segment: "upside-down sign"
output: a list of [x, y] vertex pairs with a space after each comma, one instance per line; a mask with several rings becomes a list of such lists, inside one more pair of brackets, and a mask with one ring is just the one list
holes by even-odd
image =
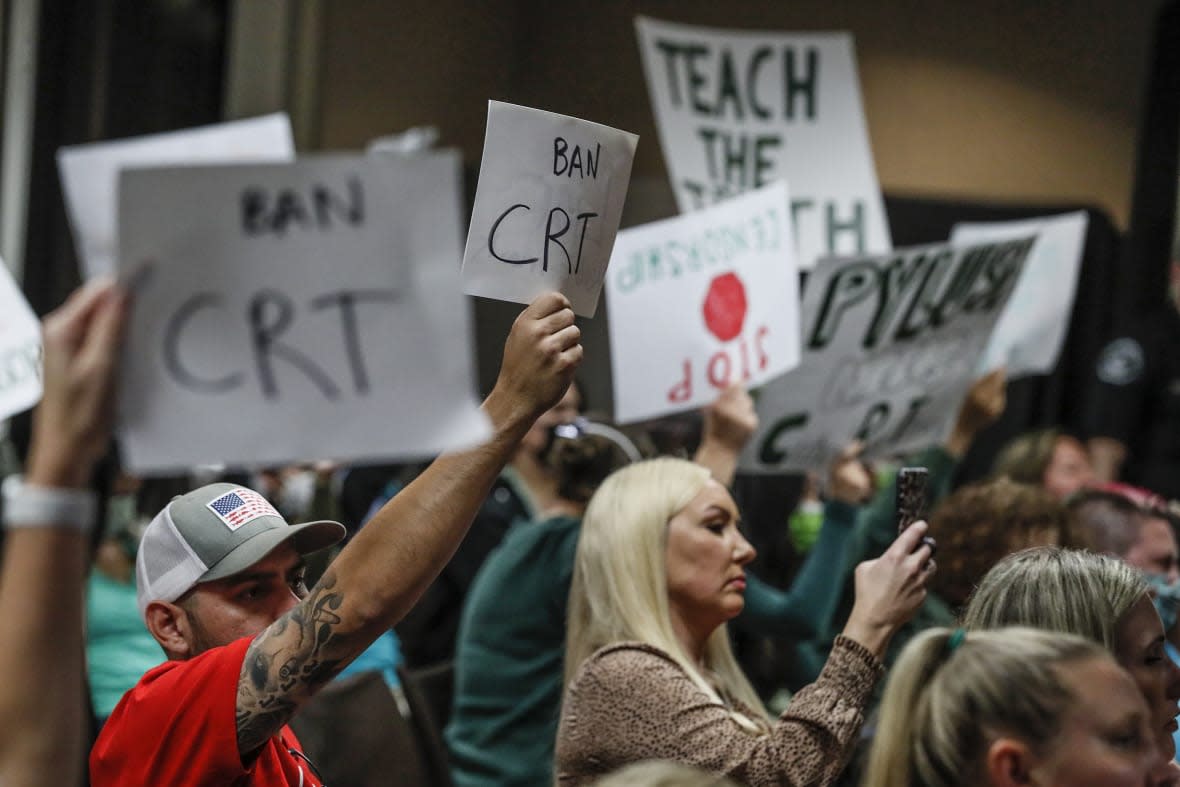
[[614, 386], [614, 415], [617, 422], [626, 423], [702, 406], [715, 400], [719, 391], [734, 381], [756, 386], [792, 368], [799, 359], [798, 276], [790, 224], [788, 189], [781, 181], [703, 210], [618, 233], [607, 276], [608, 318]]

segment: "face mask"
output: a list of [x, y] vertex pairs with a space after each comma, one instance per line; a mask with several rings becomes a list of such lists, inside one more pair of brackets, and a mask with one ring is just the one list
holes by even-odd
[[1162, 621], [1165, 632], [1170, 632], [1175, 625], [1180, 614], [1180, 582], [1170, 584], [1166, 575], [1148, 573], [1144, 575], [1152, 591], [1153, 602]]
[[811, 500], [802, 502], [788, 520], [788, 531], [791, 543], [794, 549], [801, 554], [809, 552], [817, 539], [823, 523], [823, 506], [819, 501]]

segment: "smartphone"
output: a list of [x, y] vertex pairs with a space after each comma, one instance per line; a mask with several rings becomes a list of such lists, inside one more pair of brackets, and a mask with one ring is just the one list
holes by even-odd
[[924, 467], [903, 467], [898, 471], [896, 483], [896, 515], [898, 533], [902, 532], [914, 522], [925, 517], [927, 500], [926, 499], [929, 470]]

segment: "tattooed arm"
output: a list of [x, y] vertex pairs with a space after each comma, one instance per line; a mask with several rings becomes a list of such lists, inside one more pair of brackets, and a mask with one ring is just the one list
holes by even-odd
[[469, 451], [443, 455], [389, 502], [369, 522], [335, 560], [320, 581], [300, 603], [259, 635], [247, 650], [238, 684], [237, 727], [239, 750], [245, 758], [279, 730], [312, 695], [406, 613], [453, 554], [498, 475], [535, 419], [563, 396], [582, 357], [579, 332], [566, 297], [553, 293], [539, 296], [515, 321], [506, 343], [500, 376], [482, 408], [492, 424], [492, 437]]

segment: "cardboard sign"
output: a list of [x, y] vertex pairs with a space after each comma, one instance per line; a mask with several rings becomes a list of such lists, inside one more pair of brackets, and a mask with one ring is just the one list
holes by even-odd
[[475, 400], [468, 309], [459, 287], [458, 259], [460, 234], [458, 156], [450, 153], [411, 158], [343, 156], [310, 159], [288, 164], [180, 168], [124, 171], [120, 194], [121, 267], [132, 272], [149, 263], [137, 281], [120, 384], [120, 428], [128, 466], [138, 474], [169, 472], [196, 464], [223, 462], [236, 466], [269, 465], [320, 458], [355, 461], [424, 456], [474, 443], [488, 435], [488, 425]]
[[0, 259], [0, 420], [34, 406], [40, 400], [42, 392], [41, 371], [42, 344], [40, 323], [5, 263]]
[[607, 278], [615, 421], [625, 423], [707, 405], [731, 382], [743, 381], [751, 389], [797, 365], [799, 358], [798, 272], [794, 257], [787, 186], [779, 182], [697, 212], [619, 232]]
[[1016, 288], [996, 327], [981, 360], [980, 371], [987, 371], [1006, 364], [1009, 379], [1030, 375], [1051, 373], [1057, 361], [1068, 330], [1084, 248], [1088, 219], [1085, 210], [1052, 217], [997, 223], [960, 223], [953, 228], [950, 241], [960, 246], [1013, 239], [1035, 233], [1037, 237]]
[[123, 168], [242, 161], [288, 161], [296, 155], [288, 116], [280, 114], [167, 133], [62, 148], [58, 151], [57, 160], [68, 215], [84, 278], [114, 273], [117, 267], [114, 257], [119, 245], [117, 233], [118, 174]]
[[665, 158], [680, 211], [690, 211], [781, 178], [790, 184], [799, 264], [809, 270], [819, 256], [882, 253], [892, 246], [868, 138], [851, 35], [846, 33], [785, 33], [722, 30], [668, 23], [638, 16], [636, 23], [642, 57]]
[[463, 265], [464, 293], [527, 304], [544, 291], [560, 291], [569, 298], [577, 315], [590, 317], [594, 315], [626, 195], [638, 136], [599, 124], [539, 110], [490, 101], [484, 150]]
[[1028, 236], [1004, 242], [966, 247], [943, 244], [901, 250], [880, 257], [822, 259], [806, 284], [803, 300], [802, 360], [796, 369], [763, 387], [756, 403], [761, 425], [741, 458], [741, 466], [749, 471], [823, 470], [852, 439], [864, 440], [868, 458], [918, 449], [945, 439], [994, 327], [1018, 280], [1036, 237]]

